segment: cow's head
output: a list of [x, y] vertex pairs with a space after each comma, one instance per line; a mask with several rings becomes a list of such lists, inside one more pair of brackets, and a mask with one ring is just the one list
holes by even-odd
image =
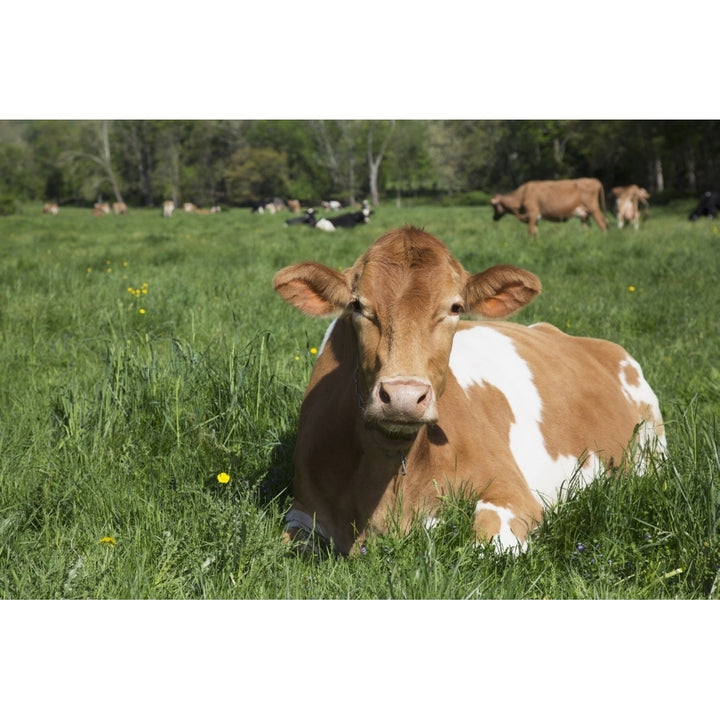
[[507, 211], [507, 209], [503, 203], [502, 199], [500, 195], [495, 195], [490, 201], [492, 205], [494, 213], [493, 216], [493, 220], [497, 221], [501, 219]]
[[384, 234], [347, 270], [340, 272], [317, 263], [308, 262], [288, 267], [277, 273], [274, 280], [275, 289], [286, 301], [310, 315], [321, 316], [340, 313], [351, 318], [358, 345], [358, 385], [364, 419], [376, 432], [382, 441], [395, 446], [410, 445], [421, 426], [438, 422], [437, 400], [444, 391], [453, 339], [461, 313], [503, 319], [528, 304], [541, 290], [540, 280], [530, 272], [509, 265], [497, 266], [471, 276], [439, 240], [417, 228], [407, 227]]

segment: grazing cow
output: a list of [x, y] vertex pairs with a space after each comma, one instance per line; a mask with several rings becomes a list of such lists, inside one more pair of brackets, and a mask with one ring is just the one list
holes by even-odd
[[94, 204], [94, 209], [99, 210], [103, 214], [111, 214], [111, 209], [109, 203], [101, 203], [99, 202]]
[[541, 218], [556, 221], [564, 221], [574, 216], [579, 217], [585, 223], [589, 214], [593, 217], [603, 231], [607, 231], [607, 223], [601, 211], [605, 209], [605, 200], [602, 184], [595, 178], [580, 178], [569, 180], [545, 181], [529, 181], [507, 195], [496, 194], [491, 200], [494, 211], [493, 220], [499, 221], [505, 213], [510, 212], [523, 222], [528, 223], [530, 237], [537, 233], [537, 223]]
[[720, 211], [720, 191], [708, 192], [710, 191], [704, 193], [695, 209], [690, 214], [688, 220], [694, 221], [703, 215], [714, 219]]
[[166, 200], [163, 204], [163, 217], [167, 218], [172, 217], [173, 213], [175, 209], [175, 203], [171, 200]]
[[635, 229], [639, 229], [640, 215], [639, 205], [644, 205], [643, 217], [647, 218], [649, 194], [645, 189], [634, 184], [627, 186], [621, 186], [612, 188], [611, 192], [615, 199], [618, 228], [621, 230], [626, 222], [632, 222]]
[[[470, 276], [440, 240], [417, 228], [407, 227], [384, 234], [345, 272], [308, 261], [279, 270], [273, 285], [283, 299], [311, 316], [339, 314], [326, 333], [301, 406], [295, 454], [294, 501], [286, 519], [286, 539], [327, 541], [341, 554], [359, 550], [367, 533], [385, 531], [393, 516], [406, 529], [414, 517], [426, 517], [431, 524], [444, 493], [462, 489], [478, 496], [473, 523], [479, 540], [492, 540], [498, 547], [523, 548], [531, 530], [541, 522], [544, 505], [557, 499], [568, 480], [587, 483], [605, 470], [626, 465], [642, 473], [650, 459], [649, 450], [664, 455], [665, 435], [657, 398], [644, 379], [640, 366], [623, 348], [608, 341], [569, 336], [545, 322], [530, 327], [500, 321], [529, 303], [541, 290], [540, 280], [528, 271], [504, 264]], [[489, 322], [460, 321], [465, 312], [497, 320]]]
[[183, 210], [187, 213], [192, 213], [198, 210], [197, 206], [194, 203], [186, 202], [183, 205]]
[[123, 202], [113, 202], [112, 207], [113, 213], [116, 215], [127, 214], [127, 205]]
[[42, 209], [43, 214], [59, 215], [59, 207], [57, 203], [48, 203], [43, 206], [43, 211]]

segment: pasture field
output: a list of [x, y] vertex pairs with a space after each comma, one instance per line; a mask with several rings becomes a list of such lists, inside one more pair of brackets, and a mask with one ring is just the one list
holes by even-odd
[[[58, 217], [42, 216], [39, 206], [26, 206], [22, 215], [0, 218], [0, 598], [444, 598], [720, 598], [720, 365], [720, 222], [686, 220], [692, 202], [654, 208], [640, 231], [583, 229], [579, 222], [541, 223], [536, 241], [514, 217], [493, 224], [489, 207], [380, 207], [366, 226], [330, 234], [303, 227], [283, 227], [284, 215], [258, 216], [237, 208], [210, 217], [134, 209], [126, 216], [93, 218], [88, 210], [63, 208]], [[572, 334], [599, 336], [621, 343], [638, 359], [657, 394], [666, 419], [671, 461], [642, 477], [624, 474], [594, 484], [551, 511], [523, 555], [496, 555], [472, 542], [472, 497], [448, 497], [438, 528], [371, 539], [363, 556], [317, 559], [298, 557], [281, 542], [282, 518], [291, 501], [292, 453], [299, 406], [327, 321], [303, 317], [274, 294], [270, 281], [278, 268], [306, 258], [345, 268], [381, 233], [406, 223], [418, 224], [445, 241], [468, 270], [475, 272], [497, 263], [515, 263], [540, 275], [544, 293], [514, 319], [518, 322], [548, 321]]]

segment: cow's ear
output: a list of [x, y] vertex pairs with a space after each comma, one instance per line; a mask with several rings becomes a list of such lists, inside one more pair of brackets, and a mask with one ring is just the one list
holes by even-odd
[[306, 262], [284, 268], [274, 276], [274, 288], [285, 301], [309, 315], [316, 316], [325, 316], [335, 314], [346, 307], [352, 298], [345, 276], [341, 273], [318, 263]]
[[538, 277], [532, 273], [520, 268], [508, 265], [500, 265], [488, 269], [469, 278], [465, 288], [466, 307], [468, 312], [490, 318], [504, 318], [519, 310], [531, 302], [541, 291], [541, 283]]

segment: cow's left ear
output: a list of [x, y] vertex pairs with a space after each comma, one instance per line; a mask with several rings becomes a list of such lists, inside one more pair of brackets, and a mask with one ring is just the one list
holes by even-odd
[[467, 312], [489, 318], [502, 318], [507, 317], [529, 304], [541, 291], [541, 283], [538, 277], [529, 271], [511, 265], [500, 265], [488, 269], [469, 278], [465, 288], [465, 299]]
[[317, 316], [325, 316], [335, 314], [347, 306], [351, 298], [351, 294], [345, 275], [321, 264], [313, 262], [306, 262], [284, 268], [274, 276], [274, 288], [283, 299], [308, 315]]

